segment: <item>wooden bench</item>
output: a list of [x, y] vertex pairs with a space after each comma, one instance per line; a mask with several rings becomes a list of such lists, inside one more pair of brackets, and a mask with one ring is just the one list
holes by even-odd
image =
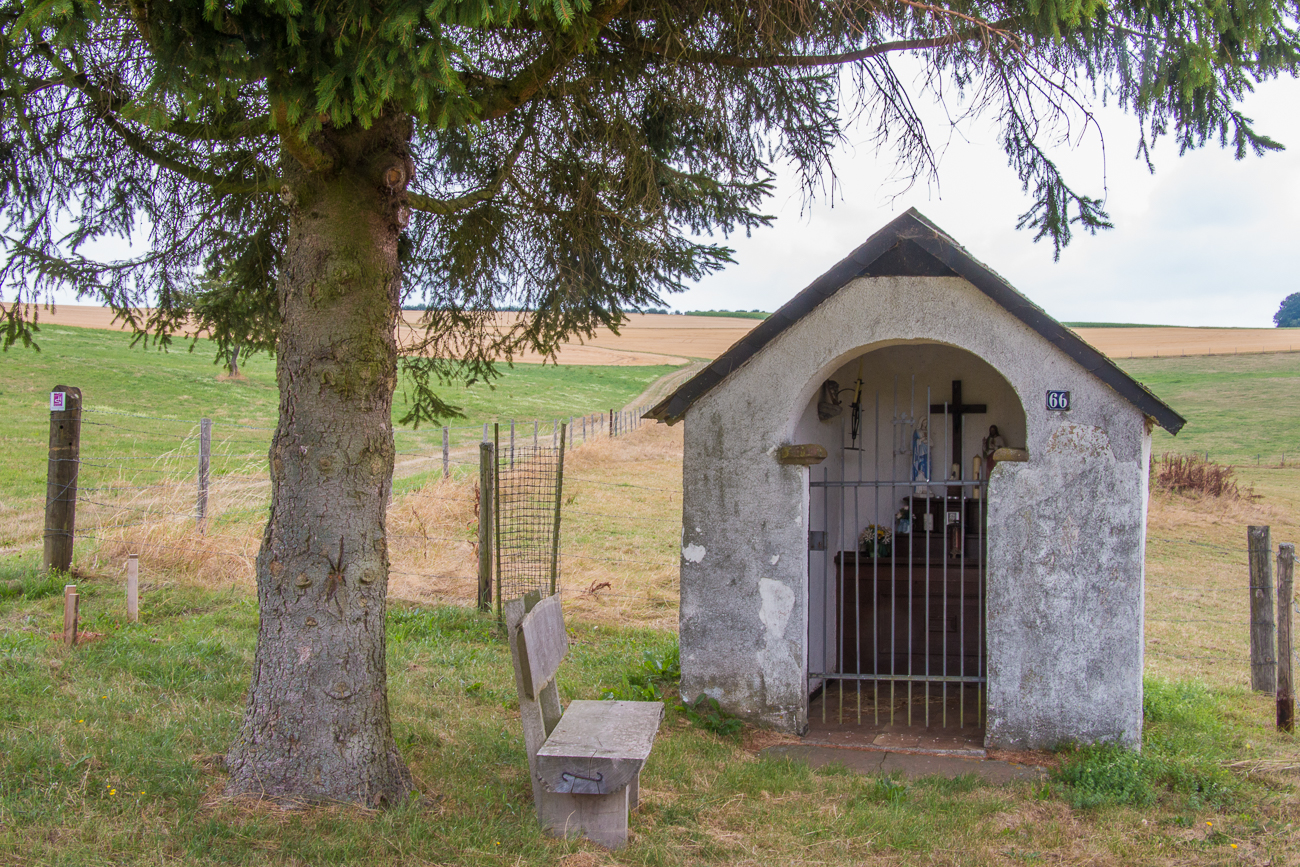
[[542, 829], [557, 836], [584, 836], [608, 848], [621, 848], [627, 841], [628, 813], [637, 806], [640, 770], [648, 756], [663, 715], [662, 702], [609, 701], [573, 701], [566, 710], [561, 706], [554, 676], [569, 647], [558, 594], [539, 600], [535, 593], [524, 598], [505, 603], [504, 611], [513, 661], [534, 798]]

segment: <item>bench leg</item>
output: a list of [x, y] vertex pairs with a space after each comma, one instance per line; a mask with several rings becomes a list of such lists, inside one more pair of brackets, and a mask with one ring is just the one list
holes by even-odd
[[627, 840], [629, 797], [630, 786], [608, 795], [577, 795], [544, 793], [539, 806], [539, 820], [544, 830], [555, 836], [586, 836], [594, 842], [611, 849], [623, 848]]
[[639, 779], [640, 773], [638, 772], [629, 783], [627, 787], [628, 793], [628, 806], [629, 812], [635, 811], [639, 805]]

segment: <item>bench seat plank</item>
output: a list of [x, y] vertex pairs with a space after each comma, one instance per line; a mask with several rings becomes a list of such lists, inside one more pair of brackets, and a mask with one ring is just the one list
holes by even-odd
[[574, 701], [568, 707], [559, 723], [536, 755], [536, 773], [547, 790], [556, 793], [587, 794], [611, 794], [634, 780], [649, 755], [664, 712], [662, 702], [606, 701]]

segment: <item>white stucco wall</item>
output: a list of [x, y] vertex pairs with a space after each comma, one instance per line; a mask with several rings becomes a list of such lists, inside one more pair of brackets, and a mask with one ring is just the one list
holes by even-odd
[[[960, 277], [857, 279], [783, 333], [750, 361], [694, 404], [686, 415], [680, 631], [684, 698], [707, 692], [732, 712], [794, 732], [806, 728], [806, 664], [808, 625], [808, 470], [776, 463], [776, 449], [797, 440], [797, 429], [823, 380], [866, 351], [900, 342], [933, 341], [966, 350], [989, 362], [1012, 386], [1025, 410], [1024, 440], [1031, 462], [999, 465], [991, 479], [988, 584], [988, 744], [1039, 748], [1067, 741], [1112, 740], [1135, 744], [1140, 733], [1146, 464], [1150, 443], [1141, 412]], [[1048, 388], [1072, 391], [1071, 412], [1048, 412], [1044, 406]]]

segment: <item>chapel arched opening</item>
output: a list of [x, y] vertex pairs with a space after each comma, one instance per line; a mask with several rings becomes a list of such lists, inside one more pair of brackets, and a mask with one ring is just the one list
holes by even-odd
[[997, 476], [989, 477], [998, 460], [1024, 456], [1026, 421], [1024, 407], [1010, 383], [989, 362], [957, 346], [930, 342], [905, 342], [866, 348], [826, 370], [795, 424], [794, 442], [822, 444], [828, 458], [809, 469], [808, 655], [809, 727], [833, 733], [844, 727], [874, 727], [886, 732], [908, 731], [983, 745], [987, 684], [986, 621], [989, 498], [998, 496]]

